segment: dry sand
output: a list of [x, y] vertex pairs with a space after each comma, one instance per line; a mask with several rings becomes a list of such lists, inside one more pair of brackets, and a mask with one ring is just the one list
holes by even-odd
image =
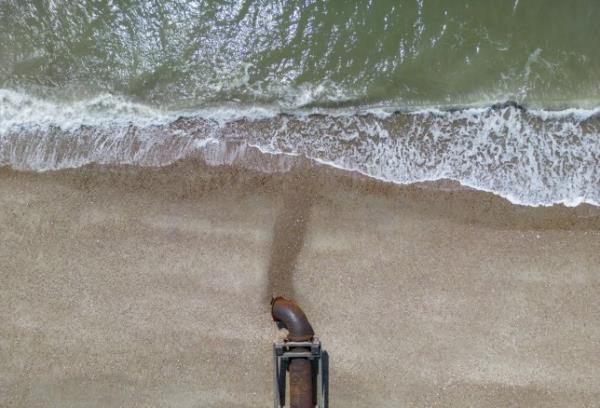
[[302, 305], [331, 356], [331, 407], [469, 406], [478, 407], [519, 406], [600, 407], [600, 208], [520, 208], [487, 193], [399, 187], [319, 168], [306, 168], [283, 175], [263, 175], [236, 168], [206, 168], [195, 162], [184, 162], [165, 168], [112, 168], [95, 166], [56, 173], [31, 174], [0, 170], [0, 406], [18, 407], [271, 407], [271, 343], [275, 333], [266, 302], [273, 291], [294, 296]]

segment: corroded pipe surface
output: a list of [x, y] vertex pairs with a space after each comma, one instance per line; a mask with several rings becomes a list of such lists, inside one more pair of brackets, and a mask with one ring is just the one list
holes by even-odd
[[289, 341], [311, 341], [314, 336], [314, 332], [305, 314], [295, 302], [282, 297], [278, 297], [272, 300], [272, 316], [275, 321], [280, 322], [285, 326], [289, 333], [288, 338]]
[[[314, 332], [306, 316], [299, 306], [293, 301], [280, 297], [272, 299], [272, 316], [274, 320], [283, 324], [288, 331], [288, 340], [297, 342], [312, 341], [314, 336]], [[313, 408], [315, 404], [313, 400], [312, 365], [311, 360], [304, 358], [292, 358], [289, 364], [290, 392], [290, 408]], [[306, 348], [297, 347], [291, 349], [292, 352], [308, 352], [311, 350]]]
[[[297, 358], [291, 360], [289, 367], [290, 389], [290, 408], [314, 408], [313, 394], [312, 373], [312, 366], [310, 360], [303, 358]], [[300, 348], [296, 348], [291, 350], [296, 352], [311, 351], [308, 349]]]

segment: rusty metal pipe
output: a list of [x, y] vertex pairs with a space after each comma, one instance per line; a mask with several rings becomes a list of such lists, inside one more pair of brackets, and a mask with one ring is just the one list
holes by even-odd
[[[290, 408], [314, 408], [315, 404], [313, 400], [312, 367], [311, 361], [305, 358], [296, 358], [291, 360], [289, 367], [290, 389]], [[302, 352], [309, 351], [309, 349], [301, 348], [294, 348], [292, 351]]]
[[[314, 336], [314, 332], [306, 316], [299, 306], [293, 301], [280, 297], [272, 299], [272, 316], [275, 321], [283, 324], [288, 331], [288, 341], [299, 342], [312, 341]], [[313, 408], [315, 404], [313, 397], [313, 384], [312, 365], [311, 361], [305, 358], [292, 358], [289, 364], [290, 392], [290, 408]], [[310, 349], [297, 347], [289, 350], [295, 352], [303, 352], [310, 351]]]
[[314, 332], [306, 316], [299, 306], [294, 301], [281, 297], [277, 297], [272, 300], [272, 317], [277, 322], [281, 322], [289, 332], [287, 340], [300, 342], [305, 341], [311, 341], [314, 336]]

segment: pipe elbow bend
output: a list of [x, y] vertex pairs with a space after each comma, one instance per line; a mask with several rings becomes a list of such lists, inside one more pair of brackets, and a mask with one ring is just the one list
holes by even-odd
[[289, 332], [287, 340], [300, 342], [303, 341], [312, 341], [314, 336], [314, 332], [306, 316], [298, 304], [291, 300], [281, 297], [277, 297], [272, 300], [272, 317], [277, 322], [281, 322]]

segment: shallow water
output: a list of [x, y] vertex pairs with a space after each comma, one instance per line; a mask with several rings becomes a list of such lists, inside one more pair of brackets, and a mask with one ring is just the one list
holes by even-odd
[[[584, 202], [598, 205], [600, 192], [600, 138], [596, 116], [600, 100], [600, 49], [592, 44], [599, 34], [600, 7], [593, 1], [487, 1], [452, 3], [433, 1], [380, 1], [362, 5], [287, 0], [282, 2], [254, 1], [141, 2], [137, 1], [71, 2], [2, 2], [0, 13], [0, 164], [27, 170], [51, 170], [91, 163], [161, 165], [195, 155], [215, 164], [229, 163], [234, 155], [227, 146], [232, 140], [270, 154], [302, 155], [327, 164], [397, 183], [449, 178], [478, 189], [494, 192], [516, 203], [528, 205], [577, 204]], [[289, 157], [273, 165], [271, 158], [253, 166], [265, 171], [288, 169]]]
[[1, 86], [56, 93], [68, 99], [73, 89], [91, 95], [107, 91], [161, 106], [197, 108], [203, 104], [229, 101], [273, 103], [291, 107], [308, 104], [349, 103], [385, 103], [404, 107], [457, 106], [512, 100], [531, 106], [561, 108], [599, 104], [600, 49], [592, 44], [600, 34], [600, 8], [595, 0], [568, 2], [557, 0], [441, 2], [437, 1], [317, 2], [293, 0], [280, 1], [177, 1], [155, 2], [122, 0], [98, 2], [34, 2], [4, 1], [0, 7]]

